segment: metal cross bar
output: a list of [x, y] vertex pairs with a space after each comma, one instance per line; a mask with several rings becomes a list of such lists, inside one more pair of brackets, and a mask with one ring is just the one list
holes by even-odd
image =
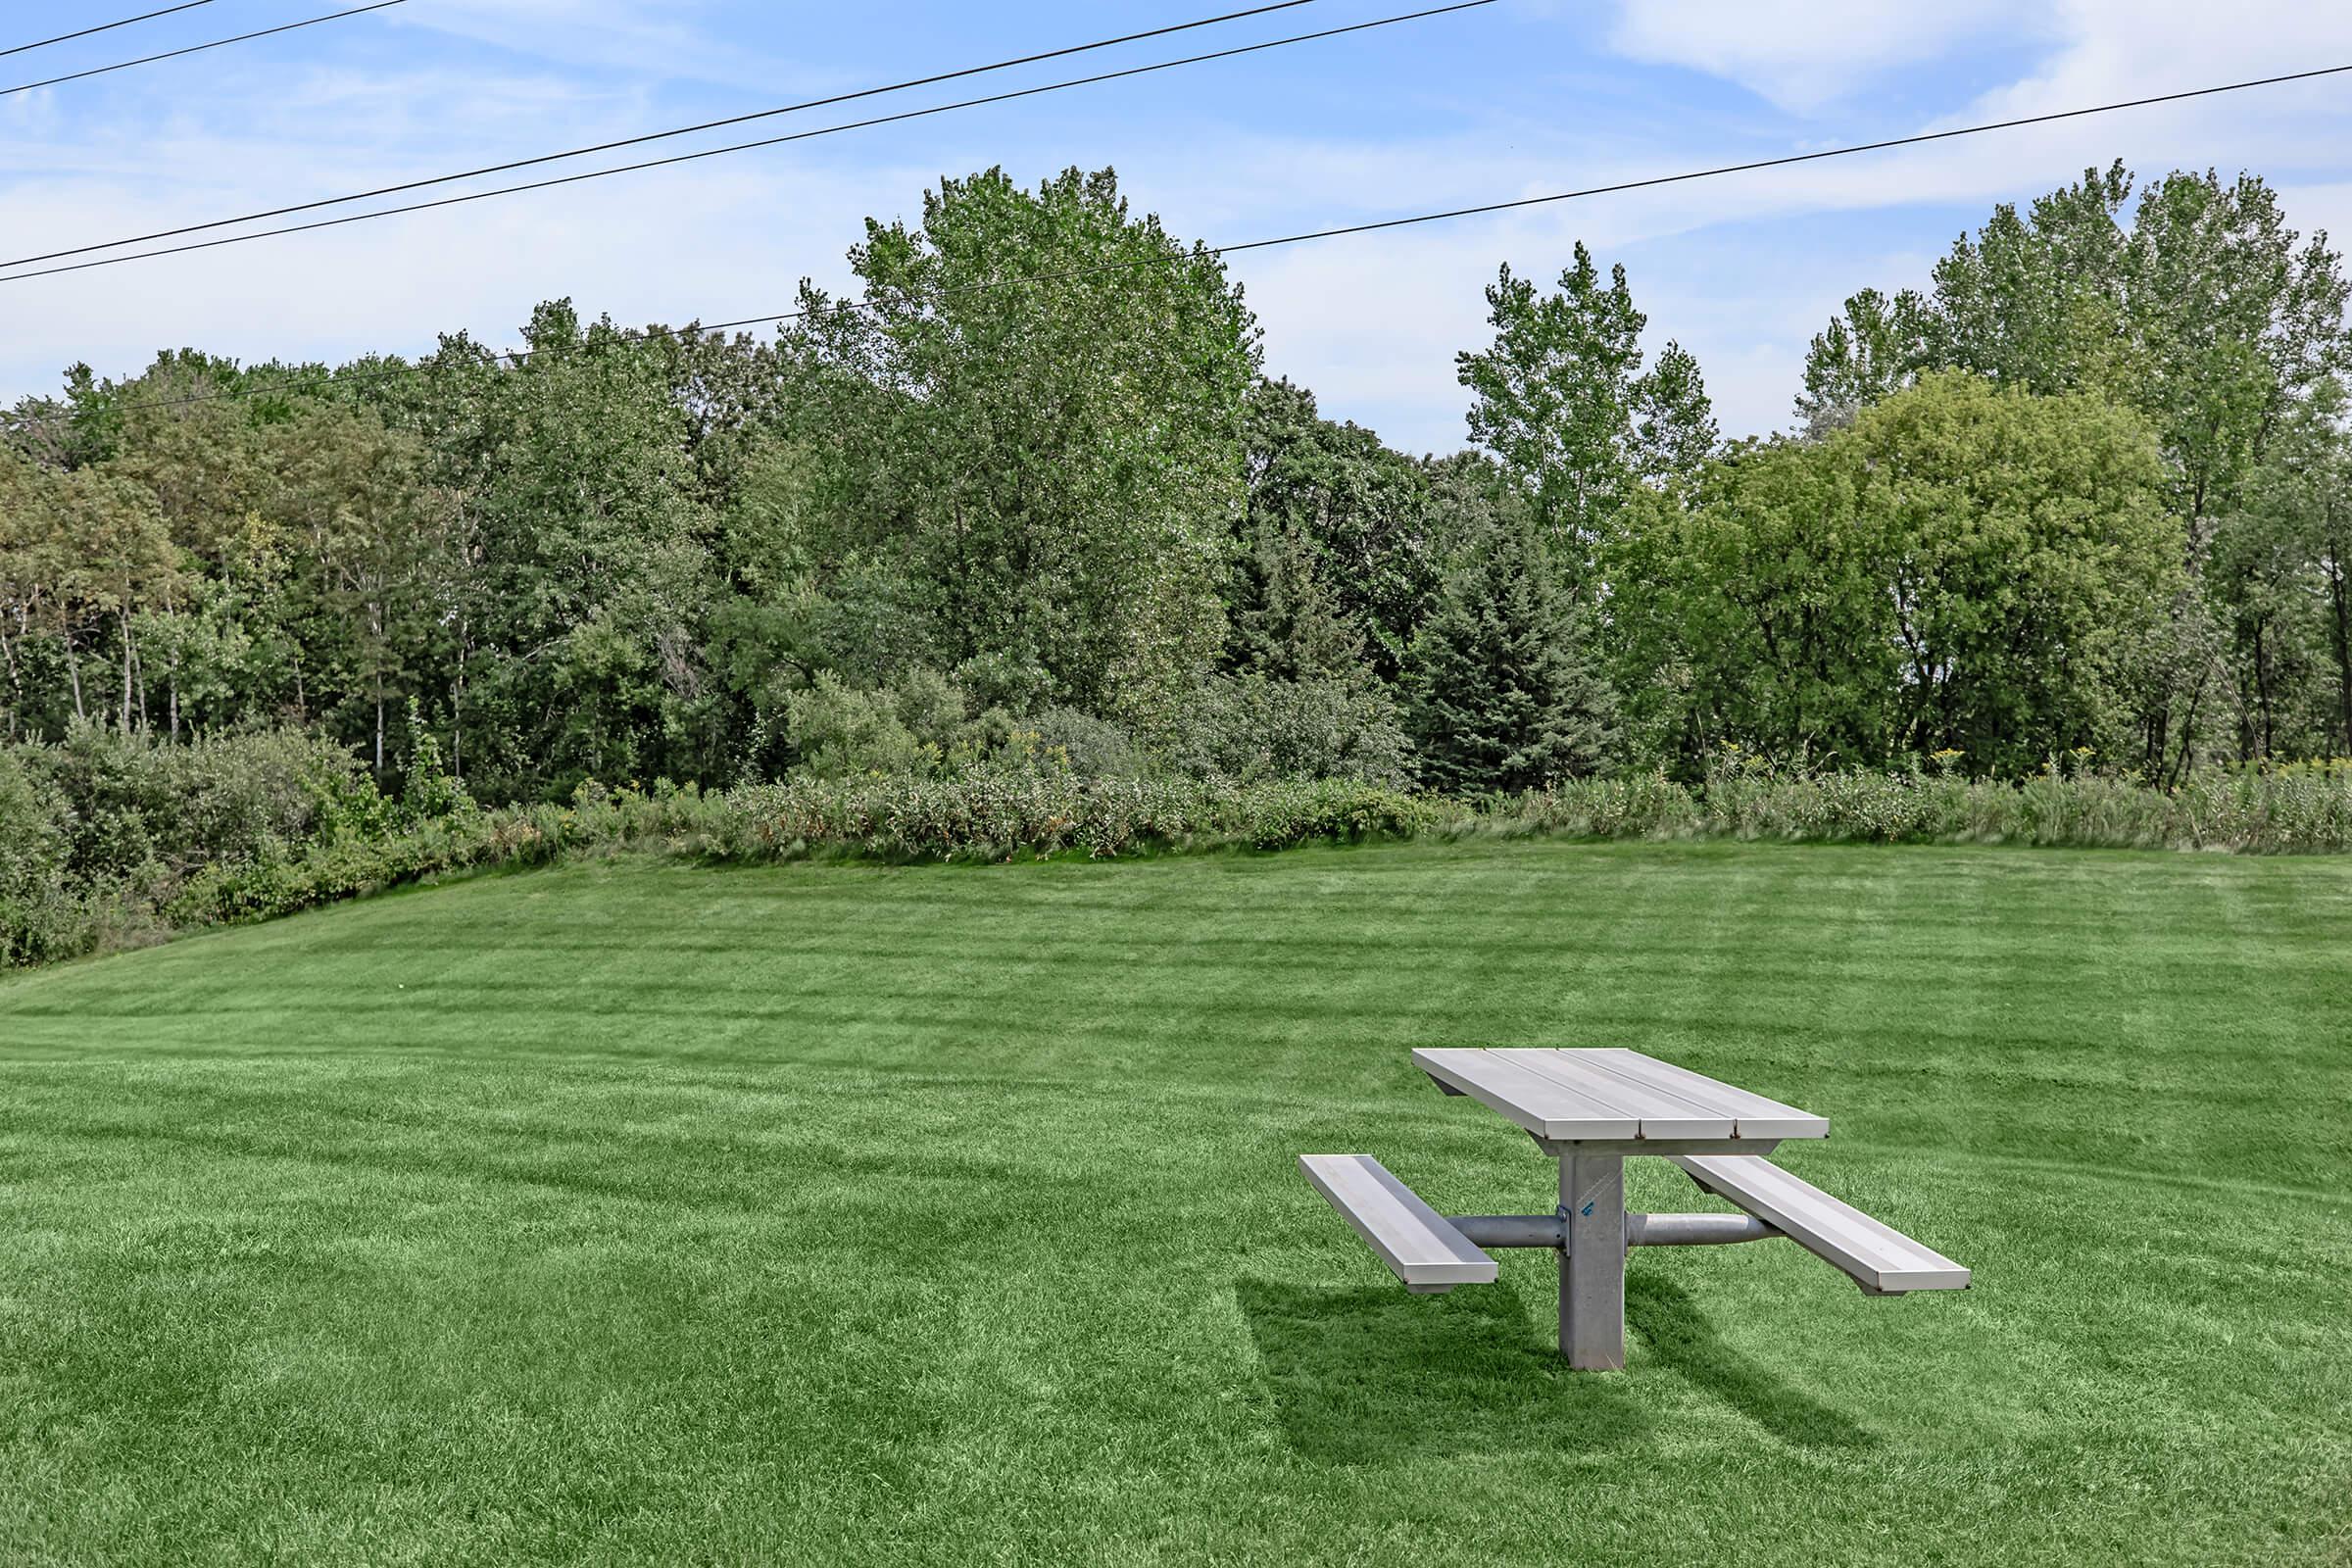
[[1631, 1213], [1627, 1217], [1627, 1246], [1637, 1247], [1728, 1245], [1770, 1239], [1784, 1234], [1753, 1215], [1710, 1213], [1683, 1214]]
[[[1626, 1247], [1727, 1245], [1770, 1239], [1784, 1234], [1751, 1215], [1711, 1213], [1662, 1214], [1628, 1212]], [[1564, 1249], [1569, 1245], [1565, 1215], [1558, 1212], [1548, 1215], [1446, 1215], [1447, 1221], [1476, 1247], [1484, 1249]]]
[[1559, 1345], [1572, 1367], [1584, 1370], [1615, 1370], [1624, 1365], [1624, 1288], [1626, 1251], [1632, 1247], [1729, 1245], [1768, 1239], [1784, 1233], [1748, 1214], [1629, 1214], [1623, 1207], [1623, 1155], [1579, 1153], [1560, 1156], [1560, 1207], [1551, 1215], [1449, 1215], [1447, 1223], [1480, 1249], [1548, 1249], [1560, 1251]]

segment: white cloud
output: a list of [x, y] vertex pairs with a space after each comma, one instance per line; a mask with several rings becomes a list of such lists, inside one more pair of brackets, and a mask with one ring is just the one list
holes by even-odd
[[1631, 60], [1691, 68], [1740, 84], [1788, 110], [1807, 113], [1863, 90], [1887, 70], [1935, 60], [1959, 44], [1989, 36], [2037, 33], [2049, 8], [2020, 0], [1947, 0], [1936, 5], [1888, 5], [1883, 0], [1622, 0], [1609, 42]]
[[384, 14], [396, 24], [436, 31], [505, 50], [528, 59], [598, 68], [621, 69], [639, 76], [718, 83], [773, 94], [819, 90], [840, 80], [834, 73], [768, 57], [722, 39], [713, 26], [710, 0], [437, 0], [429, 6]]

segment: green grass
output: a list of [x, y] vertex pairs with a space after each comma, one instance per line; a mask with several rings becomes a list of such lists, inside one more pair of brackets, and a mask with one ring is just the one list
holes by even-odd
[[[2352, 862], [2042, 852], [1518, 844], [987, 868], [698, 870], [621, 862], [464, 882], [0, 983], [0, 1559], [8, 1562], [707, 1562], [2341, 1563], [2352, 1534]], [[1551, 1171], [1527, 1139], [1416, 1076], [1405, 1049], [1423, 1043], [1615, 1043], [1645, 1050], [1830, 1114], [1838, 1136], [1788, 1164], [1977, 1269], [1975, 1290], [1878, 1301], [1788, 1245], [1636, 1253], [1623, 1376], [1568, 1375], [1551, 1354], [1552, 1270], [1540, 1254], [1506, 1253], [1499, 1286], [1408, 1298], [1294, 1171], [1299, 1152], [1371, 1151], [1444, 1209], [1544, 1209]], [[1629, 1170], [1637, 1207], [1715, 1206], [1648, 1160]]]

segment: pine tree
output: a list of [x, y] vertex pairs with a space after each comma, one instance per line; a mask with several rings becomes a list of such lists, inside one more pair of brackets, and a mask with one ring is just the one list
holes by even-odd
[[1363, 658], [1362, 640], [1345, 618], [1319, 567], [1313, 543], [1295, 527], [1269, 523], [1238, 564], [1230, 611], [1229, 661], [1236, 668], [1293, 681], [1321, 678], [1373, 679]]
[[1437, 610], [1415, 640], [1408, 681], [1408, 722], [1425, 783], [1454, 793], [1533, 789], [1594, 772], [1615, 743], [1615, 705], [1611, 692], [1581, 645], [1578, 611], [1560, 587], [1534, 520], [1515, 509], [1503, 515], [1480, 520], [1447, 577]]

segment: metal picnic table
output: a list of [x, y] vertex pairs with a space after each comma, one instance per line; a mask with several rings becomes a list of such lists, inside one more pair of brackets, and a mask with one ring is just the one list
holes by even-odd
[[[1969, 1270], [1764, 1159], [1785, 1141], [1826, 1139], [1828, 1119], [1640, 1053], [1621, 1049], [1428, 1049], [1413, 1052], [1413, 1060], [1446, 1094], [1473, 1098], [1518, 1127], [1559, 1162], [1559, 1207], [1550, 1215], [1443, 1217], [1368, 1154], [1301, 1155], [1304, 1174], [1411, 1291], [1430, 1294], [1497, 1279], [1496, 1265], [1483, 1249], [1546, 1248], [1560, 1251], [1559, 1346], [1570, 1366], [1590, 1371], [1623, 1368], [1625, 1257], [1630, 1247], [1718, 1245], [1785, 1237], [1848, 1274], [1870, 1296], [1967, 1287]], [[1624, 1207], [1624, 1160], [1631, 1155], [1664, 1156], [1700, 1186], [1746, 1211], [1740, 1214], [1630, 1214]]]

